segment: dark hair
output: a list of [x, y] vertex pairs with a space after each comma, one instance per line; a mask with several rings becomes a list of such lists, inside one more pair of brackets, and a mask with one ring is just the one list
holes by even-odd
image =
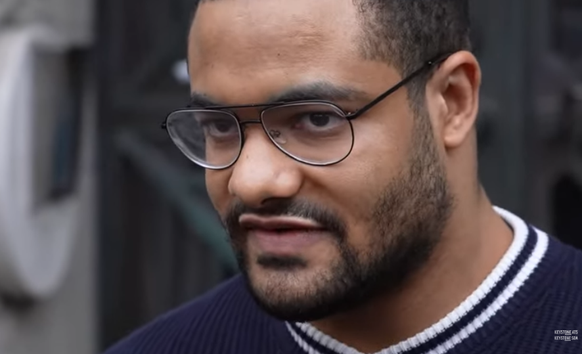
[[[363, 56], [367, 59], [384, 61], [396, 67], [404, 76], [419, 68], [423, 63], [440, 55], [456, 52], [462, 50], [471, 50], [470, 35], [470, 24], [468, 0], [353, 0], [357, 7], [362, 25], [362, 35], [360, 45]], [[432, 73], [427, 73], [408, 85], [410, 98], [413, 103], [417, 103], [424, 98], [424, 88]]]

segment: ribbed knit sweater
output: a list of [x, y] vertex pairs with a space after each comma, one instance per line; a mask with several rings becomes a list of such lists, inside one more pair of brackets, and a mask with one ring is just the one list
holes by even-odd
[[[444, 318], [411, 338], [377, 353], [382, 354], [582, 354], [582, 275], [582, 253], [562, 243], [529, 225], [514, 215], [500, 209], [495, 209], [514, 230], [514, 238], [510, 247], [495, 268], [477, 289]], [[349, 347], [319, 331], [308, 323], [287, 323], [272, 318], [259, 308], [250, 294], [243, 278], [237, 276], [203, 296], [159, 318], [111, 348], [106, 354], [345, 354], [361, 354], [356, 350]]]

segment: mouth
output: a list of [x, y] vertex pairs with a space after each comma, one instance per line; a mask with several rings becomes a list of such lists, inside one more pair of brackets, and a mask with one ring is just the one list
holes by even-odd
[[322, 240], [329, 233], [326, 229], [316, 222], [311, 220], [294, 217], [283, 216], [279, 217], [261, 217], [253, 215], [243, 215], [239, 220], [240, 225], [246, 230], [249, 238], [249, 242], [261, 252], [259, 253], [285, 256], [296, 255], [306, 250]]
[[262, 217], [254, 215], [243, 215], [239, 218], [239, 222], [242, 227], [247, 230], [260, 230], [283, 233], [287, 231], [295, 231], [299, 230], [304, 231], [320, 231], [325, 229], [320, 224], [312, 220], [289, 216], [271, 217]]

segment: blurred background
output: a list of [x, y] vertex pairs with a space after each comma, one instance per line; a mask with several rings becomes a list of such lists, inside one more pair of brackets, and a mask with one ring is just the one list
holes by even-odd
[[[0, 0], [0, 354], [96, 354], [154, 317], [193, 298], [237, 272], [224, 232], [207, 199], [202, 170], [185, 160], [159, 127], [167, 112], [186, 105], [189, 97], [185, 64], [187, 28], [196, 0]], [[474, 47], [484, 72], [479, 131], [481, 178], [494, 203], [516, 213], [575, 247], [582, 248], [582, 197], [582, 0], [473, 0]]]

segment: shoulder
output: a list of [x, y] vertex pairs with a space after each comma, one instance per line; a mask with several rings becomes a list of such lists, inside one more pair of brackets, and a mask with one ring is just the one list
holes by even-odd
[[563, 284], [575, 291], [582, 291], [582, 251], [563, 243], [557, 239], [549, 235], [549, 245], [547, 255], [547, 257], [554, 261], [556, 265], [556, 280], [561, 280]]
[[[268, 323], [272, 320], [258, 308], [248, 291], [242, 278], [238, 276], [221, 285], [199, 298], [163, 315], [137, 331], [108, 350], [104, 354], [186, 354], [200, 351], [216, 353], [229, 351], [217, 348], [226, 345], [232, 346], [234, 343], [229, 344], [224, 342], [245, 340], [251, 334], [242, 332], [253, 330], [257, 331], [268, 327]], [[245, 326], [240, 326], [243, 321]]]
[[578, 333], [582, 330], [582, 296], [582, 252], [557, 240], [556, 238], [548, 236], [548, 247], [543, 259], [538, 265], [535, 273], [539, 273], [539, 277], [534, 276], [531, 283], [526, 282], [524, 288], [535, 289], [525, 293], [536, 294], [529, 299], [520, 298], [520, 314], [505, 333], [503, 339], [497, 338], [498, 342], [506, 343], [507, 347], [517, 348], [514, 352], [541, 353], [562, 353], [567, 354], [582, 353], [582, 344]]
[[538, 266], [540, 273], [545, 275], [536, 284], [544, 295], [543, 300], [537, 310], [545, 314], [547, 323], [553, 323], [564, 328], [578, 329], [582, 330], [582, 317], [578, 314], [582, 313], [582, 303], [580, 295], [582, 292], [582, 253], [581, 251], [563, 243], [552, 236], [548, 236], [548, 247], [543, 260]]

